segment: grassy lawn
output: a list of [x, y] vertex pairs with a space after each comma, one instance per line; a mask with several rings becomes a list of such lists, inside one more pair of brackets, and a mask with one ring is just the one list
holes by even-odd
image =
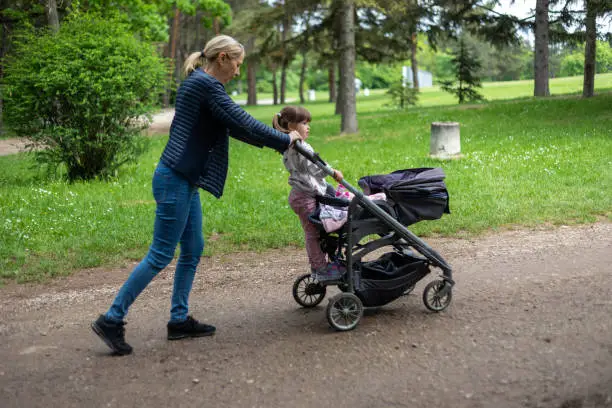
[[[401, 112], [380, 106], [386, 101], [383, 93], [359, 99], [359, 134], [338, 135], [340, 117], [334, 116], [331, 105], [323, 102], [307, 105], [315, 113], [310, 142], [327, 161], [344, 172], [346, 179], [355, 184], [360, 177], [404, 168], [441, 166], [446, 172], [452, 213], [439, 220], [417, 223], [411, 229], [421, 236], [471, 236], [485, 231], [512, 227], [591, 222], [612, 215], [612, 93], [601, 91], [612, 87], [612, 75], [598, 77], [596, 84], [601, 95], [587, 100], [575, 97], [539, 99], [528, 98], [529, 83], [485, 87], [489, 100], [505, 94], [518, 99], [466, 106], [430, 106], [425, 102], [430, 96], [435, 99], [436, 91], [424, 93], [421, 106]], [[157, 137], [152, 140], [150, 149], [138, 162], [124, 168], [113, 181], [70, 184], [46, 179], [41, 171], [32, 168], [33, 162], [28, 154], [0, 157], [0, 279], [27, 281], [67, 274], [76, 269], [118, 263], [127, 259], [139, 259], [145, 254], [151, 238], [155, 205], [151, 192], [151, 175], [168, 137]], [[302, 245], [303, 239], [298, 220], [287, 205], [287, 176], [278, 154], [268, 149], [257, 149], [232, 140], [229, 174], [225, 194], [220, 201], [202, 192], [205, 236], [207, 240], [206, 254]], [[460, 121], [463, 159], [451, 161], [439, 161], [428, 158], [430, 124], [435, 121]], [[255, 115], [268, 122], [278, 107], [263, 106], [250, 109]], [[563, 89], [573, 93], [581, 88], [573, 82]], [[551, 84], [551, 91], [556, 94], [556, 85]]]
[[[523, 81], [513, 81], [484, 83], [481, 92], [488, 101], [515, 99], [520, 98], [533, 99], [533, 81], [528, 79]], [[386, 90], [372, 90], [369, 96], [357, 95], [357, 114], [372, 112], [396, 112], [395, 108], [389, 105], [391, 100], [386, 94]], [[458, 105], [456, 98], [449, 94], [440, 90], [438, 86], [428, 88], [422, 88], [417, 109], [421, 107]], [[582, 95], [583, 76], [551, 79], [549, 87], [552, 97], [570, 94]], [[334, 105], [328, 102], [328, 92], [316, 92], [316, 102], [308, 102], [304, 104], [312, 113], [315, 121], [323, 117], [333, 116]], [[248, 108], [249, 112], [265, 123], [269, 123], [274, 114], [280, 110], [279, 106], [262, 105]], [[612, 91], [612, 74], [598, 74], [595, 79], [596, 92]], [[299, 99], [297, 93], [288, 93], [287, 97], [297, 99], [287, 104], [299, 104]], [[272, 94], [258, 94], [258, 100], [272, 99]], [[234, 97], [238, 100], [247, 98], [241, 95]]]

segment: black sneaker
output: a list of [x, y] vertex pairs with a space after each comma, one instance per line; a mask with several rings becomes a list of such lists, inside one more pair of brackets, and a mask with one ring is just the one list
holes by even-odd
[[104, 315], [100, 315], [98, 319], [91, 324], [92, 329], [106, 344], [115, 354], [122, 355], [127, 355], [132, 353], [132, 347], [125, 342], [125, 322], [116, 323], [108, 320]]
[[186, 321], [179, 323], [168, 323], [167, 328], [168, 336], [168, 340], [177, 340], [189, 337], [201, 337], [213, 335], [217, 329], [214, 326], [201, 323], [189, 316], [188, 316]]

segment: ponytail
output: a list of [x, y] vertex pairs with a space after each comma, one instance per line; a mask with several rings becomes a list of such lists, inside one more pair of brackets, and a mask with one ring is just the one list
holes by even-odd
[[286, 133], [290, 133], [289, 126], [291, 124], [296, 124], [300, 123], [304, 121], [311, 122], [311, 116], [310, 112], [306, 109], [300, 106], [288, 106], [284, 108], [279, 112], [275, 114], [272, 120], [272, 124], [273, 128], [281, 132]]
[[288, 122], [286, 117], [283, 117], [281, 113], [276, 113], [273, 118], [272, 122], [273, 128], [281, 132], [285, 133], [289, 133], [290, 131], [288, 128], [290, 122]]
[[190, 74], [198, 68], [205, 65], [204, 53], [202, 51], [198, 51], [190, 54], [187, 58], [184, 63], [183, 69], [183, 73], [185, 77], [189, 76]]

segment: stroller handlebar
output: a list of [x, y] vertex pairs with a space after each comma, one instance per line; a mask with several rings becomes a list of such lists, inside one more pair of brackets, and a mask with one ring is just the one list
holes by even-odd
[[297, 140], [295, 143], [295, 148], [299, 153], [318, 166], [325, 171], [327, 175], [332, 176], [334, 175], [334, 171], [332, 167], [327, 164], [324, 160], [322, 160], [318, 153], [312, 152], [307, 149], [302, 145], [301, 140]]
[[[295, 149], [302, 155], [315, 164], [324, 171], [329, 176], [334, 177], [334, 169], [320, 157], [318, 153], [310, 151], [303, 146], [300, 140], [295, 141]], [[343, 179], [339, 182], [343, 185], [352, 193], [362, 199], [364, 196], [362, 192], [351, 185]]]

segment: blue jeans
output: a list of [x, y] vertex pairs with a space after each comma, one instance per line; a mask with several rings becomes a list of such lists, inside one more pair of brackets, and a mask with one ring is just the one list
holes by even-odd
[[181, 322], [186, 320], [188, 312], [188, 300], [195, 274], [204, 246], [204, 240], [202, 230], [202, 210], [198, 188], [181, 175], [160, 162], [155, 170], [152, 183], [154, 197], [157, 203], [153, 241], [146, 256], [134, 269], [119, 291], [106, 316], [111, 321], [122, 322], [130, 306], [137, 297], [158, 273], [172, 261], [177, 244], [180, 243], [180, 254], [175, 272], [170, 322]]

